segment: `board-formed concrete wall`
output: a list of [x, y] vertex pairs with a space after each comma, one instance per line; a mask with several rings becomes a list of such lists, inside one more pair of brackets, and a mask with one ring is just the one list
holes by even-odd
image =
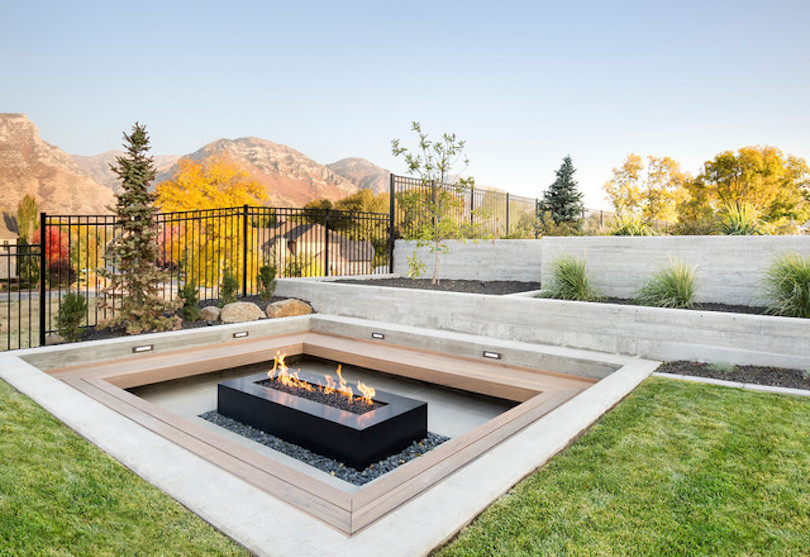
[[665, 360], [678, 359], [792, 367], [803, 369], [810, 367], [810, 319], [656, 308], [599, 303], [573, 302], [512, 296], [500, 296], [416, 290], [325, 282], [314, 279], [280, 279], [276, 295], [294, 297], [309, 301], [317, 312], [486, 336], [499, 339], [556, 345]]
[[[542, 271], [542, 240], [507, 240], [469, 241], [448, 241], [449, 252], [440, 254], [440, 277], [448, 279], [462, 279], [488, 281], [503, 280], [530, 282], [539, 282]], [[427, 247], [416, 249], [416, 241], [395, 240], [394, 273], [403, 276], [408, 276], [408, 258], [416, 251], [419, 257], [426, 265], [425, 277], [432, 277], [435, 256]]]
[[678, 259], [696, 267], [697, 275], [696, 301], [749, 305], [763, 305], [762, 286], [763, 273], [777, 255], [792, 252], [810, 256], [810, 236], [673, 236], [651, 237], [606, 237], [547, 237], [542, 239], [543, 283], [547, 282], [555, 260], [562, 254], [585, 258], [595, 287], [604, 296], [630, 298], [649, 276], [670, 264], [671, 260]]
[[[675, 258], [697, 267], [697, 301], [750, 305], [763, 305], [761, 282], [764, 271], [777, 255], [793, 252], [810, 256], [810, 236], [687, 236], [631, 237], [599, 236], [595, 237], [547, 237], [537, 240], [504, 240], [472, 242], [448, 242], [451, 251], [441, 256], [440, 277], [450, 279], [540, 281], [547, 283], [554, 261], [563, 254], [586, 258], [590, 276], [601, 295], [629, 299], [649, 276], [666, 266]], [[394, 253], [395, 273], [405, 276], [408, 270], [408, 258], [414, 251], [416, 243], [397, 240]], [[427, 266], [425, 276], [431, 276], [433, 267], [433, 256], [426, 247], [416, 251]]]

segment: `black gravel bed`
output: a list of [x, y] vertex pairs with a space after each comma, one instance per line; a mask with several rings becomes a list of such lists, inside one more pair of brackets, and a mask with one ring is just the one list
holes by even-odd
[[362, 401], [356, 395], [350, 403], [347, 396], [337, 393], [326, 394], [313, 385], [316, 390], [310, 391], [300, 387], [291, 387], [283, 384], [273, 379], [266, 379], [256, 383], [262, 386], [299, 397], [353, 413], [357, 415], [362, 415], [386, 404], [373, 400], [370, 405]]
[[438, 291], [446, 291], [495, 295], [502, 295], [537, 290], [541, 288], [540, 282], [498, 281], [456, 280], [443, 279], [436, 285], [432, 285], [431, 279], [385, 278], [383, 279], [369, 279], [365, 280], [343, 279], [338, 282], [345, 283], [389, 287], [418, 289]]
[[[740, 305], [736, 305], [717, 303], [696, 303], [690, 308], [682, 308], [685, 309], [700, 311], [710, 311], [748, 314], [763, 315], [768, 315], [770, 314], [767, 308], [763, 307]], [[617, 298], [604, 298], [597, 301], [603, 303], [610, 303], [624, 305], [639, 305], [633, 299]]]
[[429, 432], [426, 438], [421, 441], [412, 443], [409, 447], [398, 453], [370, 465], [365, 470], [359, 471], [333, 459], [323, 456], [227, 417], [223, 416], [216, 411], [212, 410], [201, 415], [199, 417], [251, 440], [257, 442], [323, 471], [354, 485], [361, 486], [422, 455], [450, 439], [447, 437]]
[[[81, 337], [81, 341], [98, 340], [128, 336], [124, 330], [105, 328], [100, 328], [96, 325], [85, 329]], [[236, 299], [240, 302], [252, 302], [259, 306], [264, 312], [268, 304], [286, 299], [286, 297], [279, 297], [275, 296], [269, 300], [262, 300], [258, 295]], [[180, 329], [183, 330], [201, 328], [218, 325], [218, 322], [201, 320], [191, 321], [182, 320]], [[201, 300], [198, 304], [200, 308], [213, 305], [218, 305], [219, 299], [209, 299], [207, 300]], [[145, 335], [153, 331], [145, 331]], [[175, 315], [166, 313], [166, 316]]]
[[785, 368], [758, 366], [735, 366], [724, 363], [710, 363], [683, 361], [674, 361], [662, 364], [656, 371], [666, 373], [710, 378], [730, 381], [773, 386], [810, 390], [810, 370], [801, 370]]

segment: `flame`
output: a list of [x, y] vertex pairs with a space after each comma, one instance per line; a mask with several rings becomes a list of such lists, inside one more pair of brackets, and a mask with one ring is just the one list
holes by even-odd
[[335, 392], [337, 384], [331, 376], [327, 375], [325, 378], [327, 385], [323, 389], [324, 394], [331, 394]]
[[277, 351], [274, 361], [273, 367], [268, 373], [268, 377], [273, 380], [277, 381], [288, 387], [295, 387], [304, 389], [311, 392], [315, 390], [314, 386], [308, 382], [301, 380], [297, 372], [290, 373], [284, 361], [285, 355]]
[[338, 392], [345, 395], [350, 403], [352, 402], [353, 398], [353, 392], [351, 388], [342, 376], [341, 372], [343, 367], [339, 364], [337, 368], [337, 374], [339, 379], [339, 383]]
[[342, 366], [338, 365], [336, 372], [339, 380], [337, 383], [330, 375], [325, 376], [326, 386], [315, 385], [299, 378], [298, 372], [290, 372], [285, 362], [286, 355], [278, 351], [275, 356], [272, 369], [268, 371], [268, 378], [291, 388], [298, 387], [313, 393], [316, 389], [327, 395], [337, 393], [346, 397], [350, 404], [356, 397], [361, 404], [372, 405], [376, 393], [375, 389], [366, 385], [360, 381], [357, 382], [357, 389], [363, 396], [356, 395], [342, 375]]
[[358, 380], [357, 385], [358, 390], [362, 393], [361, 401], [366, 404], [371, 405], [373, 396], [376, 394], [376, 390], [373, 388], [366, 385]]

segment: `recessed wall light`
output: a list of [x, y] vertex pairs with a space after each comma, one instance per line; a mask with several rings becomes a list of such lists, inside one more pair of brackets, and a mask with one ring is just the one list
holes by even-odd
[[247, 331], [239, 331], [241, 332], [236, 332], [232, 334], [233, 338], [244, 338], [249, 336], [249, 332]]
[[132, 348], [132, 352], [134, 353], [138, 353], [149, 352], [153, 350], [154, 346], [150, 344], [151, 345], [146, 345], [136, 346]]
[[501, 358], [501, 354], [497, 352], [489, 351], [484, 350], [486, 351], [483, 351], [483, 357], [492, 359], [496, 359], [500, 360]]
[[376, 332], [372, 332], [371, 335], [372, 338], [381, 340], [385, 338], [385, 335], [382, 333]]

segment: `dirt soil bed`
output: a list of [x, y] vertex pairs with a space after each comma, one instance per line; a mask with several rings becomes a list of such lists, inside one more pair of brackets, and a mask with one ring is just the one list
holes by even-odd
[[728, 364], [681, 361], [663, 363], [657, 370], [658, 372], [718, 379], [722, 380], [810, 390], [810, 370], [805, 371], [795, 369], [759, 366], [733, 366]]
[[[108, 328], [100, 328], [97, 326], [93, 326], [86, 329], [82, 334], [81, 341], [98, 340], [128, 336], [123, 330], [112, 330]], [[258, 296], [250, 296], [242, 298], [238, 298], [238, 302], [251, 302], [257, 304], [262, 311], [265, 311], [267, 305], [274, 302], [288, 299], [284, 297], [275, 296], [269, 300], [263, 300]], [[218, 323], [201, 320], [192, 321], [182, 320], [181, 329], [193, 329], [217, 325]], [[198, 305], [201, 309], [207, 306], [218, 305], [218, 299], [209, 299], [207, 300], [201, 300]]]
[[[769, 315], [768, 308], [763, 307], [740, 305], [736, 305], [717, 303], [696, 303], [690, 308], [683, 308], [698, 311], [711, 311], [737, 313], [761, 315]], [[639, 305], [633, 299], [617, 298], [605, 298], [598, 301], [602, 303], [611, 303], [623, 305]]]
[[539, 290], [541, 286], [539, 282], [497, 281], [457, 280], [442, 279], [438, 285], [432, 285], [430, 279], [386, 278], [382, 279], [354, 280], [350, 279], [339, 281], [344, 283], [390, 287], [442, 291], [447, 291], [493, 295], [500, 295]]

